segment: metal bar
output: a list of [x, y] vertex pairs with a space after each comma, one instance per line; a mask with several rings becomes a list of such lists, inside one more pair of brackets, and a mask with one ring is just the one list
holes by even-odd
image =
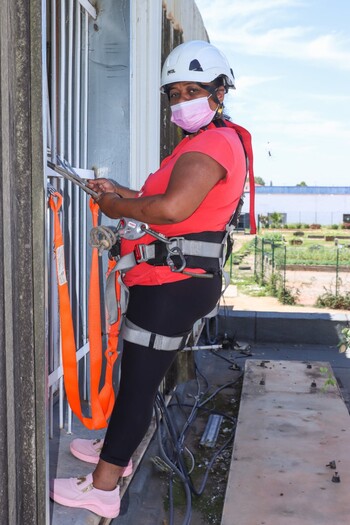
[[56, 129], [57, 123], [56, 100], [57, 96], [56, 81], [56, 66], [57, 62], [56, 49], [56, 37], [57, 39], [56, 30], [56, 0], [51, 0], [51, 90], [50, 88], [51, 96], [51, 159], [54, 163], [56, 162], [57, 148], [57, 138]]
[[64, 116], [65, 110], [65, 82], [66, 60], [66, 46], [65, 19], [66, 15], [65, 10], [65, 1], [61, 0], [60, 5], [61, 9], [60, 10], [61, 19], [60, 17], [60, 57], [59, 72], [60, 76], [59, 81], [60, 86], [59, 97], [59, 146], [58, 150], [61, 157], [64, 157], [65, 142], [65, 120]]
[[81, 123], [81, 112], [80, 108], [81, 98], [80, 94], [81, 84], [81, 15], [80, 4], [77, 2], [75, 6], [74, 35], [75, 39], [74, 44], [74, 73], [73, 80], [74, 78], [73, 98], [74, 116], [73, 120], [74, 124], [74, 135], [73, 139], [74, 165], [79, 166], [80, 164], [80, 145]]
[[68, 65], [67, 78], [68, 80], [67, 97], [67, 159], [70, 164], [72, 164], [72, 96], [73, 74], [73, 0], [69, 0], [68, 25]]
[[[86, 169], [88, 160], [88, 60], [89, 42], [88, 38], [89, 34], [89, 16], [86, 10], [83, 16], [84, 23], [83, 27], [82, 48], [82, 84], [83, 82], [82, 96], [82, 167]], [[81, 259], [81, 302], [82, 338], [83, 344], [87, 343], [88, 338], [87, 329], [87, 199], [83, 196], [81, 201], [82, 205], [81, 214], [82, 219], [81, 230], [81, 242], [80, 246], [82, 258]], [[87, 383], [88, 379], [87, 377], [88, 371], [86, 354], [84, 358], [82, 374], [83, 384], [83, 398], [87, 401], [88, 387]]]
[[63, 378], [62, 376], [59, 380], [59, 427], [61, 430], [64, 426], [63, 404], [64, 400], [64, 389]]
[[82, 101], [83, 99], [82, 106], [82, 160], [81, 164], [83, 168], [87, 168], [87, 152], [88, 130], [88, 21], [88, 15], [85, 11], [84, 18], [83, 34], [82, 45], [82, 78], [83, 82]]
[[[67, 97], [67, 160], [70, 165], [72, 165], [72, 139], [73, 117], [73, 98], [72, 94], [73, 78], [73, 57], [74, 35], [73, 29], [74, 27], [74, 17], [73, 0], [69, 0], [68, 29], [68, 67], [67, 76], [68, 80]], [[68, 200], [70, 205], [65, 209], [66, 225], [70, 241], [72, 241], [73, 233], [72, 225], [73, 223], [73, 212], [74, 190], [71, 183], [67, 182], [65, 185], [67, 192]], [[72, 250], [71, 245], [66, 247], [68, 254], [68, 277], [69, 287], [72, 294], [73, 276], [73, 261]]]
[[97, 14], [96, 10], [91, 4], [88, 0], [78, 0], [82, 7], [88, 12], [91, 17], [95, 19], [97, 18]]
[[[74, 83], [73, 96], [74, 118], [73, 151], [74, 165], [80, 166], [80, 144], [81, 122], [81, 107], [80, 109], [81, 99], [80, 93], [81, 87], [81, 9], [80, 4], [76, 1], [75, 8], [74, 35], [75, 36], [74, 45]], [[76, 338], [78, 345], [80, 342], [80, 313], [79, 309], [80, 301], [80, 289], [81, 285], [80, 276], [80, 226], [81, 222], [80, 211], [80, 192], [74, 191], [73, 216], [75, 219], [72, 223], [73, 231], [74, 255], [75, 291], [76, 295], [75, 310], [76, 334]]]
[[200, 441], [200, 445], [208, 447], [214, 447], [217, 439], [220, 428], [223, 418], [223, 416], [216, 414], [210, 414], [205, 430]]

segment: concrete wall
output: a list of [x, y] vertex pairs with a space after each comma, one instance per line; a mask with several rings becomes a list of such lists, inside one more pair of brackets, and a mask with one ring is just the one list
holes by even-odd
[[341, 328], [349, 326], [350, 319], [350, 315], [333, 314], [325, 313], [291, 313], [231, 311], [220, 311], [219, 322], [219, 333], [227, 333], [236, 340], [241, 341], [264, 343], [277, 343], [327, 345], [337, 345], [339, 342], [339, 336]]
[[46, 461], [46, 398], [45, 379], [47, 371], [45, 359], [45, 302], [44, 224], [46, 201], [44, 191], [42, 125], [42, 57], [41, 40], [42, 6], [40, 0], [2, 0], [0, 22], [0, 192], [0, 426], [0, 524], [12, 524], [46, 524], [47, 486]]

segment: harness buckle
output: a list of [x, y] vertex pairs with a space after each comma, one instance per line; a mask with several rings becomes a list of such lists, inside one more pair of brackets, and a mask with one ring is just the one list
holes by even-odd
[[144, 244], [136, 244], [134, 248], [134, 254], [137, 264], [139, 264], [148, 260], [148, 257], [146, 253], [145, 246]]

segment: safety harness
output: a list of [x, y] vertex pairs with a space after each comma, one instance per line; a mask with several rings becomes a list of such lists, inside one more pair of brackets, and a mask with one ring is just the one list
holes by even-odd
[[[118, 355], [117, 350], [121, 319], [121, 291], [116, 278], [115, 282], [114, 295], [114, 310], [117, 310], [117, 314], [113, 320], [109, 318], [107, 349], [104, 354], [104, 363], [101, 337], [100, 286], [99, 266], [97, 249], [93, 249], [90, 276], [88, 320], [89, 332], [90, 367], [91, 418], [84, 416], [81, 407], [75, 339], [68, 284], [66, 276], [63, 237], [60, 223], [59, 214], [63, 199], [60, 193], [54, 191], [49, 198], [49, 204], [54, 216], [54, 244], [55, 250], [61, 332], [62, 361], [64, 373], [64, 382], [67, 398], [72, 411], [88, 429], [100, 429], [105, 427], [114, 405], [115, 397], [113, 385], [113, 367]], [[90, 205], [92, 216], [93, 227], [97, 228], [99, 206], [91, 200]], [[115, 262], [112, 258], [109, 263], [108, 274], [115, 273]], [[104, 384], [100, 390], [100, 384], [103, 365], [105, 366]]]
[[[148, 224], [130, 219], [122, 219], [119, 227], [116, 231], [115, 245], [111, 248], [110, 255], [117, 259], [117, 269], [121, 272], [126, 272], [136, 265], [145, 262], [150, 265], [157, 266], [169, 266], [172, 271], [198, 277], [210, 278], [216, 274], [220, 274], [232, 250], [232, 243], [230, 243], [230, 234], [237, 225], [243, 204], [243, 194], [238, 205], [226, 226], [225, 231], [206, 231], [178, 236], [169, 238], [149, 228]], [[255, 188], [253, 168], [253, 158], [250, 133], [239, 125], [218, 118], [214, 123], [216, 127], [231, 127], [237, 132], [245, 152], [250, 186], [250, 215], [251, 233], [256, 234], [255, 214], [254, 210]], [[136, 239], [147, 233], [154, 237], [155, 241], [149, 244], [136, 244], [134, 251], [121, 257], [119, 255], [120, 251], [118, 242], [122, 236], [128, 239]], [[92, 232], [92, 245], [100, 247], [103, 239], [94, 236], [96, 232]], [[200, 268], [205, 270], [205, 274], [192, 273], [187, 270], [192, 268]]]

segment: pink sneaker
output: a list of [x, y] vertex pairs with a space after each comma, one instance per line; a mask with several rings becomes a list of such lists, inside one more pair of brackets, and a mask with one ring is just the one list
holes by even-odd
[[114, 518], [119, 515], [120, 507], [120, 499], [119, 486], [112, 491], [105, 491], [94, 488], [92, 474], [76, 478], [62, 479], [53, 479], [50, 488], [50, 496], [52, 500], [62, 505], [70, 507], [86, 509], [96, 514], [101, 517], [108, 518]]
[[[103, 439], [89, 440], [91, 439], [80, 439], [78, 438], [73, 440], [70, 444], [70, 450], [72, 455], [83, 461], [90, 463], [97, 464], [99, 460], [100, 453], [102, 449], [103, 443]], [[123, 473], [123, 477], [127, 477], [131, 475], [133, 467], [131, 459], [128, 464]]]

